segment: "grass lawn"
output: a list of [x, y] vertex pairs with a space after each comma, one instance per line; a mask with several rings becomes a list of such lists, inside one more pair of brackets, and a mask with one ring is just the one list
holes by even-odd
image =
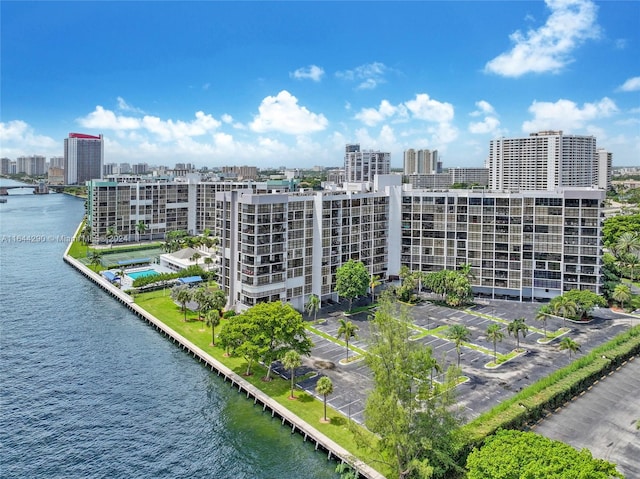
[[[348, 419], [338, 412], [327, 406], [327, 416], [330, 422], [325, 424], [319, 421], [323, 416], [323, 402], [300, 390], [296, 391], [297, 400], [288, 399], [290, 392], [290, 382], [274, 375], [272, 381], [266, 382], [262, 380], [266, 373], [266, 368], [258, 364], [252, 366], [252, 376], [244, 376], [247, 364], [244, 359], [237, 357], [224, 357], [224, 350], [217, 346], [211, 346], [211, 330], [205, 327], [202, 321], [197, 321], [197, 312], [187, 311], [187, 322], [184, 321], [184, 314], [169, 296], [169, 290], [136, 294], [135, 302], [168, 326], [238, 374], [327, 436], [362, 460], [371, 464], [369, 453], [356, 444], [356, 434], [370, 435], [368, 431], [354, 423], [349, 424]], [[221, 325], [216, 328], [216, 335], [227, 320], [223, 319]], [[379, 469], [382, 474], [388, 475], [391, 471]]]

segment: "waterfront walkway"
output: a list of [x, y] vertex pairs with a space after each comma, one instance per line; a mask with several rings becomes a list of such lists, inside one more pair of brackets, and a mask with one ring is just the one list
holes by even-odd
[[351, 453], [254, 386], [185, 338], [168, 327], [162, 322], [135, 303], [132, 298], [100, 275], [68, 255], [70, 245], [64, 253], [64, 260], [73, 267], [113, 296], [139, 316], [165, 335], [200, 362], [204, 362], [210, 369], [229, 382], [248, 398], [252, 398], [255, 404], [263, 405], [263, 411], [270, 410], [272, 417], [278, 416], [282, 421], [282, 426], [286, 424], [292, 428], [292, 433], [297, 432], [307, 439], [315, 442], [316, 449], [321, 448], [328, 452], [328, 458], [348, 463], [363, 477], [370, 479], [384, 479], [384, 476], [370, 466], [354, 457]]

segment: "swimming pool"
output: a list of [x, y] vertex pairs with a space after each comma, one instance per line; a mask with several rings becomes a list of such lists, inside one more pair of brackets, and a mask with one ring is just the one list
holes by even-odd
[[159, 272], [154, 269], [147, 269], [145, 270], [138, 271], [132, 272], [128, 272], [127, 275], [128, 276], [133, 280], [138, 279], [136, 278], [151, 276], [160, 274]]

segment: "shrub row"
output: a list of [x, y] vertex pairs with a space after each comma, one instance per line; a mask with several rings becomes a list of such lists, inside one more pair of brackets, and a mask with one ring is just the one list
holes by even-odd
[[153, 242], [155, 243], [137, 244], [125, 246], [118, 246], [115, 242], [113, 247], [108, 249], [100, 249], [100, 251], [106, 256], [112, 253], [116, 253], [133, 252], [142, 250], [153, 249], [157, 249], [162, 247], [163, 243], [159, 242]]
[[578, 360], [529, 386], [510, 399], [502, 403], [465, 426], [467, 441], [466, 448], [468, 452], [475, 446], [479, 446], [484, 439], [500, 428], [507, 429], [522, 429], [559, 407], [609, 373], [633, 356], [640, 353], [640, 326], [637, 326], [596, 348]]

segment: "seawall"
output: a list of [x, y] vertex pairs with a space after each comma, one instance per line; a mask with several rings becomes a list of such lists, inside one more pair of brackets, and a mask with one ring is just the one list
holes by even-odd
[[68, 254], [71, 247], [70, 243], [65, 252], [63, 258], [65, 262], [92, 281], [173, 342], [227, 381], [248, 399], [253, 399], [255, 405], [261, 405], [263, 410], [280, 419], [283, 426], [291, 427], [291, 433], [298, 432], [303, 438], [314, 442], [316, 450], [321, 449], [327, 453], [327, 458], [350, 464], [362, 477], [369, 479], [386, 479], [383, 475], [365, 463], [354, 458], [352, 454], [282, 405], [273, 399], [197, 346], [167, 326], [154, 316], [135, 303], [132, 297], [125, 293], [98, 274]]

